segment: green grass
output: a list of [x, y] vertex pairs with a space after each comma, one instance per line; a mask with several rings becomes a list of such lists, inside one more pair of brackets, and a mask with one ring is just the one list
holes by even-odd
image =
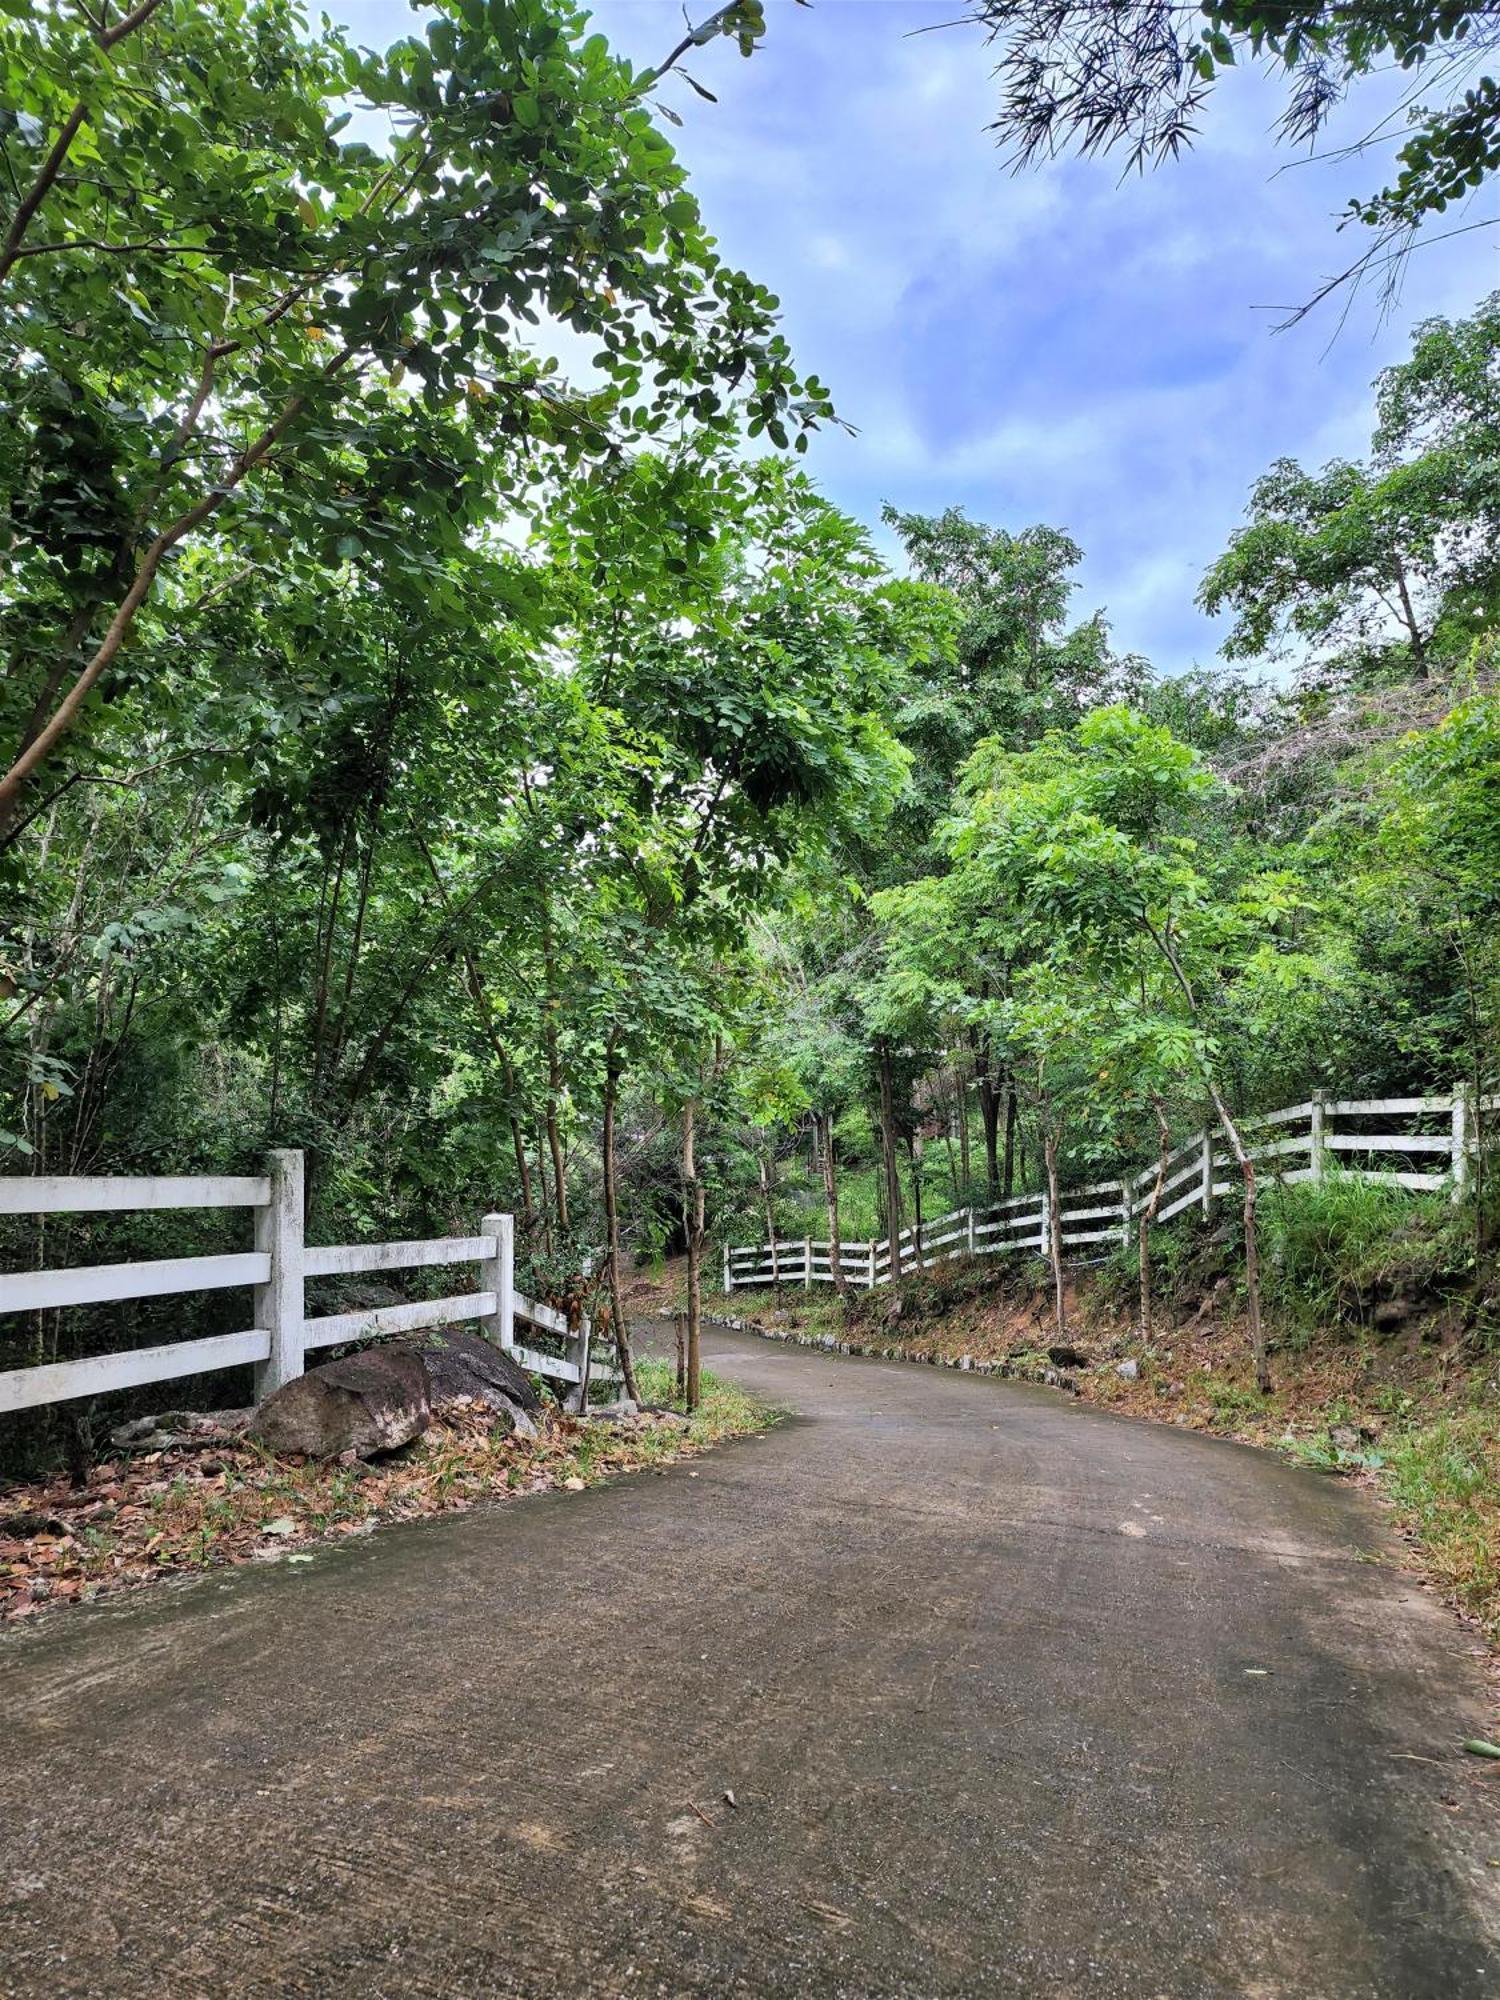
[[1477, 1618], [1492, 1641], [1500, 1638], [1500, 1449], [1493, 1414], [1475, 1407], [1397, 1436], [1387, 1443], [1387, 1489], [1405, 1523], [1420, 1537], [1430, 1567], [1457, 1603]]
[[[687, 1435], [689, 1442], [704, 1446], [765, 1429], [777, 1420], [779, 1413], [740, 1387], [705, 1370], [701, 1378], [701, 1398], [698, 1410], [691, 1415]], [[669, 1360], [647, 1359], [636, 1362], [636, 1380], [646, 1403], [681, 1410], [684, 1404], [674, 1391], [674, 1366]]]
[[1364, 1324], [1375, 1301], [1405, 1292], [1419, 1297], [1438, 1295], [1465, 1281], [1473, 1269], [1472, 1220], [1442, 1195], [1422, 1195], [1334, 1171], [1321, 1184], [1269, 1185], [1260, 1204], [1262, 1261], [1267, 1302], [1286, 1324], [1313, 1333], [1333, 1322]]

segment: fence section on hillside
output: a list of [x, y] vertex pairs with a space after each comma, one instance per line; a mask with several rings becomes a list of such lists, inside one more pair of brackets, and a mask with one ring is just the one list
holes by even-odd
[[[473, 1236], [331, 1246], [306, 1245], [303, 1232], [303, 1154], [286, 1150], [272, 1155], [264, 1177], [0, 1177], [0, 1215], [184, 1209], [248, 1209], [253, 1215], [254, 1247], [248, 1252], [0, 1274], [0, 1312], [21, 1312], [238, 1287], [251, 1287], [253, 1325], [242, 1332], [0, 1372], [0, 1413], [253, 1363], [256, 1401], [304, 1371], [309, 1351], [470, 1321], [526, 1369], [560, 1384], [619, 1381], [615, 1368], [590, 1360], [590, 1322], [571, 1328], [566, 1316], [515, 1291], [514, 1224], [510, 1214], [486, 1213]], [[474, 1268], [476, 1283], [452, 1295], [307, 1318], [304, 1287], [308, 1279], [462, 1265]], [[562, 1354], [519, 1344], [518, 1325], [564, 1343]]]
[[[1281, 1184], [1321, 1179], [1333, 1168], [1414, 1191], [1447, 1191], [1461, 1199], [1477, 1156], [1474, 1102], [1460, 1089], [1448, 1095], [1371, 1099], [1331, 1099], [1321, 1095], [1299, 1105], [1238, 1121], [1251, 1161]], [[1051, 1214], [1044, 1191], [954, 1210], [922, 1225], [899, 1231], [893, 1260], [891, 1240], [840, 1242], [840, 1263], [846, 1284], [866, 1290], [950, 1259], [1022, 1251], [1050, 1255]], [[1064, 1253], [1105, 1254], [1104, 1245], [1134, 1242], [1138, 1220], [1149, 1207], [1159, 1165], [1154, 1160], [1138, 1173], [1059, 1193], [1059, 1232]], [[1240, 1190], [1242, 1180], [1222, 1127], [1215, 1125], [1193, 1135], [1170, 1153], [1154, 1225], [1165, 1224], [1193, 1207], [1207, 1213], [1215, 1200]], [[793, 1238], [724, 1250], [724, 1291], [781, 1284], [813, 1285], [834, 1282], [830, 1239]], [[1500, 1109], [1498, 1096], [1478, 1099], [1480, 1116]]]

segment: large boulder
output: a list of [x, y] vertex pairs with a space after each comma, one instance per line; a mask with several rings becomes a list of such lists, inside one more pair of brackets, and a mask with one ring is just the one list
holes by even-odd
[[425, 1369], [430, 1402], [436, 1407], [459, 1398], [472, 1398], [499, 1412], [519, 1411], [528, 1415], [540, 1409], [540, 1400], [529, 1376], [509, 1354], [481, 1336], [456, 1326], [436, 1329], [414, 1342], [399, 1344], [401, 1350], [416, 1355]]
[[390, 1346], [374, 1348], [320, 1365], [274, 1392], [258, 1409], [248, 1434], [277, 1454], [300, 1454], [322, 1460], [352, 1453], [362, 1458], [403, 1445], [424, 1432], [432, 1416], [427, 1371], [420, 1356], [411, 1351]]

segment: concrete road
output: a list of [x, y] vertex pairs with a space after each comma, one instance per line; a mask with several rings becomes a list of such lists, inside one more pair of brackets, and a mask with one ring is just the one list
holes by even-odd
[[393, 1530], [318, 1557], [56, 1616], [0, 1645], [0, 1991], [13, 1996], [326, 1996], [1049, 1995], [1455, 2000], [1496, 1991], [1497, 1774], [1457, 1748], [1483, 1724], [1481, 1666], [1456, 1623], [1394, 1566], [1377, 1511], [1355, 1491], [1244, 1449], [1078, 1407], [1052, 1392], [909, 1366], [824, 1357], [715, 1334], [711, 1362], [797, 1412], [776, 1432], [663, 1474]]

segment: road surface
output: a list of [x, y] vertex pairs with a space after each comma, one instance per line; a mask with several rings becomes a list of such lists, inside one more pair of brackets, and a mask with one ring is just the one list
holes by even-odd
[[715, 1332], [710, 1361], [796, 1413], [774, 1432], [665, 1473], [387, 1530], [299, 1565], [247, 1570], [50, 1617], [0, 1645], [0, 1992], [33, 1997], [508, 1996], [1106, 1996], [1110, 1999], [1460, 2000], [1497, 1990], [1498, 1774], [1457, 1747], [1485, 1726], [1481, 1662], [1456, 1622], [1392, 1563], [1380, 1514], [1357, 1491], [1245, 1449], [1079, 1407], [1055, 1393], [944, 1371], [818, 1355]]

